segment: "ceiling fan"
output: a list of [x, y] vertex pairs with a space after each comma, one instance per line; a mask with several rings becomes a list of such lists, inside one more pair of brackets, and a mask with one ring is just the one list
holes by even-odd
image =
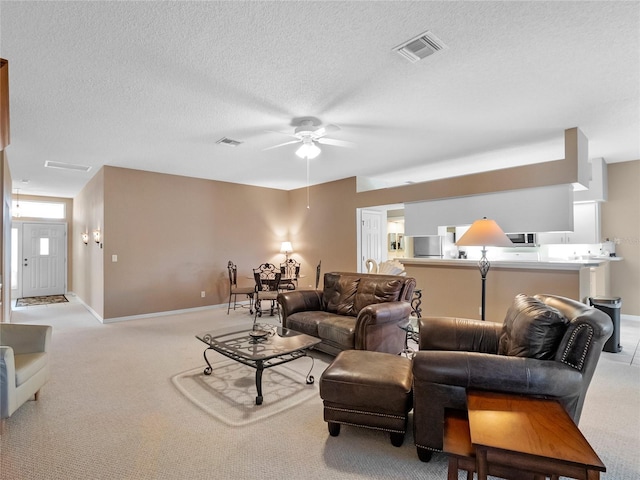
[[304, 159], [312, 159], [316, 157], [321, 153], [321, 149], [317, 144], [329, 145], [343, 147], [352, 147], [355, 145], [351, 142], [328, 138], [324, 137], [328, 134], [340, 130], [337, 125], [329, 124], [322, 126], [318, 120], [313, 118], [301, 119], [293, 134], [282, 132], [273, 132], [295, 138], [294, 140], [263, 149], [269, 150], [296, 143], [303, 143], [296, 152], [297, 156]]

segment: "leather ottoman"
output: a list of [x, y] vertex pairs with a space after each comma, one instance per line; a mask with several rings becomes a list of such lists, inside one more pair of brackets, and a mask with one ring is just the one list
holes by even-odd
[[412, 367], [411, 360], [400, 356], [380, 352], [361, 350], [345, 350], [340, 353], [323, 373], [320, 382], [320, 394], [324, 404], [324, 419], [328, 424], [329, 433], [333, 436], [339, 435], [341, 424], [370, 428], [390, 432], [391, 443], [398, 447], [403, 444], [407, 423], [408, 413], [412, 408]]

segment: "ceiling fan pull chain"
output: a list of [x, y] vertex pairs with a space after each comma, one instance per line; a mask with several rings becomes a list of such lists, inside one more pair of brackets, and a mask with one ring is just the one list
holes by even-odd
[[309, 172], [310, 168], [309, 159], [308, 156], [306, 160], [307, 174], [307, 209], [310, 209], [309, 200], [309, 188], [310, 190], [309, 182], [310, 176]]

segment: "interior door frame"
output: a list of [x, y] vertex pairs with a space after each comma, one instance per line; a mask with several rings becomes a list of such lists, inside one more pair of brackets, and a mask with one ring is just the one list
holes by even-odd
[[[11, 260], [12, 264], [17, 260], [17, 269], [16, 288], [11, 288], [11, 300], [22, 298], [23, 294], [23, 272], [24, 266], [21, 260], [23, 256], [23, 228], [25, 224], [47, 225], [64, 226], [65, 241], [64, 244], [64, 267], [63, 265], [64, 280], [63, 293], [67, 294], [68, 282], [68, 224], [65, 222], [60, 222], [50, 221], [46, 222], [40, 221], [29, 221], [27, 220], [19, 221], [13, 220], [10, 228], [17, 230], [17, 245], [15, 251], [12, 247]], [[14, 259], [14, 254], [18, 257]]]
[[386, 229], [386, 211], [375, 207], [368, 207], [366, 208], [358, 208], [356, 213], [357, 225], [357, 271], [360, 273], [366, 273], [367, 271], [365, 265], [366, 258], [363, 257], [364, 254], [362, 246], [364, 241], [363, 234], [363, 212], [371, 213], [380, 215], [380, 228], [378, 233], [380, 237], [379, 241], [380, 245], [381, 254], [386, 260], [386, 249], [381, 247], [385, 245]]
[[366, 259], [363, 259], [362, 242], [363, 242], [362, 231], [362, 211], [379, 212], [382, 216], [380, 227], [381, 262], [388, 259], [387, 244], [387, 229], [388, 217], [387, 212], [390, 210], [404, 209], [404, 204], [390, 204], [388, 205], [375, 206], [358, 208], [356, 210], [356, 215], [357, 261], [357, 271], [360, 273], [366, 273], [367, 271], [365, 266], [364, 266]]

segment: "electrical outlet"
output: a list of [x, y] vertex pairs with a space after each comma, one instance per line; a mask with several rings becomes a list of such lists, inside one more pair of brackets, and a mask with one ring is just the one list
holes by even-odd
[[480, 307], [482, 306], [478, 307], [478, 314], [481, 315], [482, 315], [482, 307]]
[[205, 298], [206, 296], [206, 295], [205, 291], [201, 291], [201, 298]]

